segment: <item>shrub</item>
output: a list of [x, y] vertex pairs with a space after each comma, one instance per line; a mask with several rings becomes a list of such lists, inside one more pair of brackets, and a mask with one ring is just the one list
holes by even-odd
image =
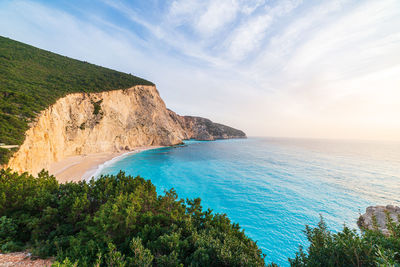
[[400, 266], [400, 227], [389, 221], [391, 234], [388, 236], [383, 235], [380, 231], [364, 229], [359, 234], [356, 230], [352, 230], [345, 226], [343, 230], [337, 233], [333, 233], [329, 231], [322, 217], [317, 227], [313, 228], [306, 226], [305, 233], [310, 244], [306, 252], [300, 247], [294, 259], [289, 259], [291, 266]]
[[58, 266], [184, 266], [264, 266], [264, 256], [254, 241], [247, 237], [237, 224], [233, 224], [224, 214], [213, 214], [211, 210], [203, 211], [200, 199], [186, 200], [178, 199], [176, 192], [172, 189], [159, 196], [151, 182], [140, 177], [127, 176], [122, 172], [114, 176], [108, 175], [86, 182], [58, 184], [54, 177], [45, 172], [40, 172], [38, 179], [26, 174], [19, 175], [8, 170], [0, 170], [0, 227], [0, 244], [19, 243], [36, 255], [42, 257], [56, 256]]

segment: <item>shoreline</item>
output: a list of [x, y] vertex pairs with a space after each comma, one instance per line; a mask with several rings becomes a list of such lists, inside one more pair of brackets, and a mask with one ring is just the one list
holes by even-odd
[[145, 146], [134, 148], [133, 150], [121, 152], [105, 152], [82, 155], [73, 156], [65, 158], [57, 162], [52, 163], [49, 168], [49, 174], [54, 175], [59, 183], [73, 182], [77, 182], [90, 179], [97, 176], [101, 171], [105, 167], [110, 165], [123, 158], [127, 156], [148, 150], [155, 149], [162, 147], [163, 146]]

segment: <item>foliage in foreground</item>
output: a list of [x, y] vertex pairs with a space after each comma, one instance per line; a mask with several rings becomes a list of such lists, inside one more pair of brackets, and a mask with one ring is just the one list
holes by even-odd
[[341, 232], [335, 233], [330, 232], [322, 218], [317, 227], [313, 228], [306, 226], [305, 233], [310, 243], [310, 245], [305, 253], [301, 247], [294, 259], [289, 259], [291, 266], [371, 266], [400, 266], [400, 226], [393, 223], [388, 216], [388, 222], [390, 235], [386, 236], [377, 230], [371, 230], [365, 229], [360, 233], [345, 226]]
[[[28, 123], [34, 119], [39, 112], [45, 109], [58, 99], [70, 93], [85, 92], [87, 93], [129, 88], [135, 85], [153, 85], [153, 83], [135, 76], [91, 64], [56, 54], [0, 36], [0, 143], [11, 145], [21, 145], [24, 139], [24, 134], [28, 127]], [[11, 154], [0, 150], [0, 165], [7, 162]]]
[[99, 179], [86, 182], [59, 184], [54, 177], [45, 172], [40, 173], [37, 179], [26, 174], [19, 175], [6, 170], [0, 170], [0, 248], [2, 252], [29, 249], [35, 255], [42, 257], [55, 256], [58, 262], [56, 266], [143, 266], [264, 266], [264, 257], [254, 241], [248, 238], [237, 224], [231, 223], [226, 215], [214, 214], [209, 210], [203, 212], [199, 199], [180, 201], [173, 189], [162, 195], [157, 195], [154, 185], [149, 181], [139, 177], [134, 178], [121, 172], [115, 176], [103, 176]]

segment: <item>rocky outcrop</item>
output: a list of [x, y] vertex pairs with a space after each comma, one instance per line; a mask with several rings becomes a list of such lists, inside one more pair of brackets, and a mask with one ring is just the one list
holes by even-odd
[[247, 138], [244, 132], [240, 130], [235, 129], [231, 127], [216, 123], [213, 123], [211, 120], [199, 117], [187, 116], [182, 116], [183, 124], [183, 128], [187, 129], [187, 133], [191, 139], [204, 140], [229, 139], [227, 138]]
[[20, 172], [26, 171], [35, 174], [41, 170], [49, 168], [50, 164], [67, 157], [85, 154], [105, 152], [115, 152], [132, 149], [141, 146], [164, 146], [180, 144], [182, 140], [194, 138], [204, 140], [211, 140], [222, 138], [244, 137], [244, 133], [229, 127], [213, 123], [206, 119], [194, 117], [183, 117], [167, 109], [155, 86], [135, 86], [128, 89], [103, 92], [99, 93], [77, 93], [68, 95], [58, 100], [55, 104], [44, 110], [26, 133], [26, 137], [24, 142], [10, 160], [7, 167]]
[[366, 209], [366, 213], [360, 216], [358, 221], [358, 225], [361, 229], [380, 230], [383, 234], [388, 235], [390, 234], [387, 223], [389, 218], [393, 223], [398, 224], [400, 217], [400, 207], [395, 206], [391, 205], [385, 206], [371, 206]]

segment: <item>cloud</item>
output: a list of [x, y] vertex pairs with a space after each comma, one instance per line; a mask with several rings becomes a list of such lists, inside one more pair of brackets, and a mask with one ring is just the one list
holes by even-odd
[[169, 11], [167, 15], [172, 21], [173, 19], [176, 24], [181, 24], [190, 20], [199, 12], [199, 10], [203, 9], [206, 4], [206, 1], [192, 0], [176, 0], [172, 2], [172, 3], [169, 7]]
[[229, 55], [232, 59], [236, 60], [240, 60], [247, 56], [247, 55], [260, 47], [262, 41], [266, 36], [267, 31], [271, 26], [275, 20], [282, 16], [289, 14], [293, 10], [302, 2], [300, 1], [281, 1], [278, 5], [268, 9], [262, 14], [255, 17], [251, 17], [244, 23], [237, 28], [227, 43], [229, 47]]
[[127, 17], [132, 21], [144, 27], [149, 31], [155, 36], [160, 39], [164, 37], [165, 35], [161, 27], [158, 27], [151, 22], [149, 22], [141, 17], [134, 9], [120, 1], [105, 0], [101, 0], [102, 2], [115, 9]]
[[215, 34], [219, 30], [228, 23], [232, 22], [235, 18], [238, 12], [240, 7], [236, 1], [232, 0], [223, 0], [219, 1], [213, 1], [208, 5], [207, 9], [200, 17], [196, 24], [196, 28], [201, 34], [206, 36]]
[[245, 24], [238, 28], [232, 38], [229, 42], [229, 49], [230, 55], [234, 60], [238, 60], [242, 59], [250, 52], [259, 47], [260, 43], [265, 36], [265, 32], [272, 22], [273, 18], [269, 14], [265, 15], [259, 16], [250, 20]]
[[[206, 52], [199, 41], [187, 38], [184, 33], [175, 30], [175, 28], [193, 18], [192, 12], [198, 12], [198, 9], [193, 7], [202, 6], [206, 6], [199, 1], [191, 0], [188, 2], [173, 1], [169, 9], [169, 13], [159, 17], [157, 21], [147, 20], [143, 19], [137, 12], [128, 6], [120, 2], [115, 2], [107, 0], [101, 0], [110, 7], [116, 10], [130, 20], [143, 26], [147, 29], [150, 37], [147, 38], [148, 45], [159, 49], [163, 49], [167, 46], [168, 49], [173, 49], [177, 54], [181, 54], [209, 64], [220, 65], [224, 64], [222, 61]], [[190, 1], [191, 5], [187, 5]]]
[[241, 8], [241, 12], [245, 14], [246, 15], [250, 15], [260, 7], [265, 5], [266, 1], [267, 0], [241, 0], [240, 3]]
[[[314, 36], [304, 44], [296, 48], [296, 54], [292, 56], [287, 68], [291, 69], [304, 70], [311, 66], [317, 66], [320, 71], [322, 63], [325, 70], [338, 73], [336, 75], [354, 75], [357, 69], [370, 69], [366, 61], [363, 65], [362, 61], [367, 59], [375, 53], [379, 53], [375, 60], [379, 60], [379, 55], [395, 52], [396, 51], [388, 51], [386, 46], [379, 40], [382, 38], [393, 38], [398, 33], [385, 33], [383, 21], [391, 19], [391, 14], [386, 11], [391, 1], [380, 1], [372, 4], [365, 5], [355, 9], [355, 10], [323, 28], [316, 31]], [[380, 43], [380, 51], [378, 51], [378, 43]]]
[[265, 4], [265, 0], [222, 0], [218, 1], [206, 0], [175, 0], [169, 7], [169, 11], [167, 15], [168, 21], [174, 26], [188, 25], [204, 38], [209, 37], [221, 31], [224, 27], [231, 23], [235, 24], [235, 20], [240, 14], [251, 15], [256, 9]]

